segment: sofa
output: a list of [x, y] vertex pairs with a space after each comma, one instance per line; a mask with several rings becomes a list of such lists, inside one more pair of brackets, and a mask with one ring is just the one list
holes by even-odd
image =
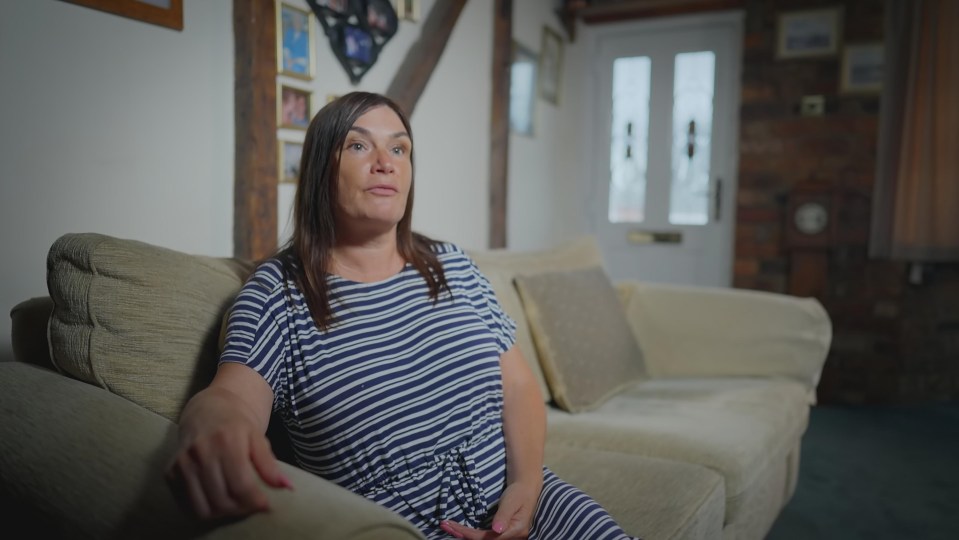
[[[832, 334], [829, 318], [817, 300], [763, 292], [660, 284], [638, 281], [613, 283], [604, 278], [602, 256], [593, 238], [585, 236], [539, 251], [469, 250], [505, 310], [517, 323], [517, 344], [539, 380], [548, 411], [546, 466], [599, 501], [629, 533], [648, 539], [763, 539], [796, 487], [801, 443]], [[414, 539], [422, 536], [397, 515], [292, 465], [282, 428], [271, 424], [269, 437], [295, 490], [268, 490], [272, 510], [242, 519], [202, 524], [184, 512], [161, 477], [176, 444], [176, 421], [186, 401], [213, 378], [226, 309], [254, 265], [249, 261], [189, 254], [134, 240], [91, 233], [66, 234], [51, 245], [47, 261], [48, 296], [26, 298], [11, 311], [15, 361], [0, 364], [0, 503], [10, 531], [23, 527], [41, 537], [98, 538], [225, 538]], [[608, 344], [616, 339], [634, 358], [604, 374]], [[553, 355], [565, 338], [576, 355], [558, 364]], [[588, 272], [591, 285], [570, 286]], [[550, 315], [571, 321], [543, 326]], [[543, 300], [576, 301], [549, 307]], [[585, 327], [597, 337], [575, 335]], [[586, 390], [586, 402], [575, 401]]]

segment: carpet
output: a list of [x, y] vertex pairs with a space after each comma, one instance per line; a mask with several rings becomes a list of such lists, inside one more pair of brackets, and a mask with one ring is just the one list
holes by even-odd
[[854, 407], [816, 406], [811, 410], [809, 427], [803, 439], [799, 477], [796, 493], [773, 526], [767, 540], [862, 539], [959, 540], [959, 402], [896, 406], [858, 406]]

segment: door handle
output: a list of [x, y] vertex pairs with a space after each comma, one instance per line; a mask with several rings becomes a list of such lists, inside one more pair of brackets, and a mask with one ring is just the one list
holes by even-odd
[[722, 194], [722, 190], [723, 182], [721, 178], [717, 178], [716, 183], [714, 199], [714, 219], [716, 222], [720, 221], [721, 215]]

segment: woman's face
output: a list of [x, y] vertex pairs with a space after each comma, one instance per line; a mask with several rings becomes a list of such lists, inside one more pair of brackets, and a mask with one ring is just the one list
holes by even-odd
[[394, 228], [404, 215], [412, 178], [412, 165], [410, 157], [412, 142], [399, 116], [389, 107], [381, 106], [370, 110], [358, 118], [347, 135], [340, 156], [336, 216], [337, 228], [348, 233], [382, 233]]

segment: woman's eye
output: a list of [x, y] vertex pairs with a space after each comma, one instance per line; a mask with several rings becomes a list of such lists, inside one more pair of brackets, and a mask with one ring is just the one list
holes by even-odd
[[392, 152], [396, 155], [402, 155], [406, 153], [406, 149], [403, 147], [394, 147]]
[[352, 143], [351, 145], [350, 143], [350, 148], [357, 151], [362, 150], [364, 147], [362, 143]]

